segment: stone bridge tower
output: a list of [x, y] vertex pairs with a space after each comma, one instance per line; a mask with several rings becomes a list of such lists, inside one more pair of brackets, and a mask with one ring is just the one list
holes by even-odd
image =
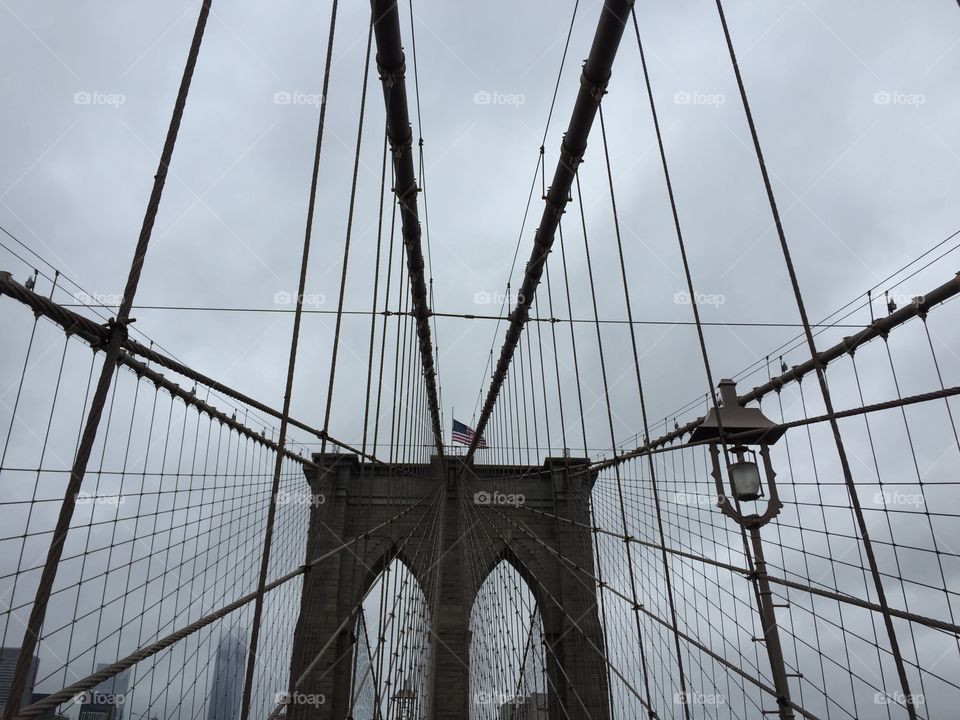
[[[312, 508], [306, 558], [316, 558], [356, 539], [349, 549], [335, 553], [305, 574], [302, 605], [293, 646], [291, 683], [310, 669], [298, 693], [324, 695], [322, 706], [292, 704], [286, 709], [289, 720], [345, 720], [349, 706], [356, 607], [381, 572], [396, 558], [401, 559], [423, 588], [435, 588], [429, 609], [433, 642], [427, 715], [431, 720], [465, 720], [470, 717], [470, 698], [478, 689], [469, 687], [470, 618], [473, 601], [483, 580], [503, 559], [512, 564], [531, 589], [543, 621], [550, 718], [607, 720], [610, 716], [607, 664], [594, 584], [594, 564], [589, 501], [595, 474], [583, 471], [585, 459], [548, 458], [542, 467], [463, 465], [461, 459], [433, 457], [430, 465], [362, 465], [355, 454], [314, 455], [318, 470], [308, 481], [326, 500]], [[469, 520], [462, 503], [474, 503], [476, 493], [503, 492], [503, 479], [509, 477], [510, 491], [525, 495], [525, 507], [545, 513], [508, 509], [507, 513], [527, 531], [517, 529], [498, 514], [496, 538], [489, 524]], [[586, 570], [576, 572], [531, 536]], [[425, 501], [388, 526], [375, 529], [421, 499]], [[427, 497], [438, 491], [446, 494], [438, 504]], [[432, 542], [439, 551], [417, 551]], [[485, 568], [480, 578], [468, 568]], [[319, 661], [309, 667], [325, 646]]]

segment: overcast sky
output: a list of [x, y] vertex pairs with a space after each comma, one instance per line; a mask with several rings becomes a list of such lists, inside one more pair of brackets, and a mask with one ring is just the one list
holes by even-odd
[[[879, 283], [878, 296], [902, 278], [884, 279], [960, 229], [960, 10], [954, 0], [728, 0], [728, 18], [811, 321], [819, 321]], [[328, 3], [215, 0], [134, 310], [138, 329], [193, 367], [268, 404], [281, 407], [293, 313], [225, 312], [224, 308], [290, 310], [299, 270], [329, 18]], [[116, 305], [126, 277], [197, 14], [198, 0], [125, 3], [0, 0], [0, 226], [102, 303]], [[410, 103], [416, 133], [424, 138], [426, 195], [429, 211], [429, 253], [436, 312], [496, 314], [508, 279], [518, 287], [542, 207], [538, 183], [526, 224], [522, 222], [559, 71], [560, 83], [544, 149], [551, 176], [601, 6], [597, 0], [459, 3], [418, 0], [413, 8], [422, 128]], [[798, 319], [713, 0], [656, 0], [637, 7], [694, 283], [708, 323], [775, 323], [783, 327], [709, 326], [705, 335], [715, 378], [734, 375], [796, 336]], [[654, 324], [637, 327], [650, 416], [660, 422], [708, 390], [694, 329], [692, 316], [634, 35], [627, 29], [603, 106], [634, 316]], [[307, 292], [309, 310], [335, 310], [347, 222], [369, 15], [366, 3], [343, 3], [339, 11]], [[345, 308], [367, 311], [372, 300], [384, 103], [374, 67], [370, 74]], [[487, 386], [489, 350], [498, 353], [505, 327], [492, 321], [436, 318], [444, 414], [469, 423]], [[602, 144], [596, 126], [580, 173], [600, 318], [626, 318]], [[345, 317], [330, 431], [349, 443], [361, 438], [369, 317]], [[314, 426], [322, 426], [334, 322], [332, 315], [311, 314], [304, 319], [291, 412]], [[623, 326], [605, 326], [603, 336], [618, 443], [642, 432], [628, 336]], [[610, 448], [594, 329], [580, 324], [577, 333], [590, 455]], [[572, 204], [563, 225], [574, 318], [593, 318], [579, 213]], [[905, 393], [935, 388], [926, 340], [917, 331], [895, 349]], [[930, 325], [948, 386], [960, 375], [958, 324], [938, 315]], [[893, 290], [898, 305], [950, 279], [958, 269], [955, 255], [949, 255]], [[896, 394], [879, 348], [862, 370], [866, 403], [888, 400]], [[22, 349], [32, 318], [9, 300], [0, 300], [0, 334]], [[937, 478], [952, 437], [930, 431], [918, 435]], [[558, 245], [550, 261], [555, 315], [567, 317]], [[0, 354], [3, 398], [17, 385], [22, 354]], [[566, 402], [573, 378], [567, 326], [557, 325]], [[22, 281], [39, 261], [23, 262], [0, 246], [0, 266]], [[414, 97], [409, 5], [401, 5], [409, 92]], [[850, 381], [835, 385], [841, 408], [861, 404]], [[821, 348], [856, 330], [844, 326], [823, 333]], [[910, 476], [902, 451], [883, 466]], [[41, 355], [63, 339], [51, 331], [36, 350]], [[0, 242], [25, 258], [30, 252], [5, 234]], [[809, 357], [802, 347], [783, 358], [791, 366]], [[854, 459], [858, 474], [871, 465], [865, 451]], [[871, 315], [863, 309], [846, 322], [863, 326]], [[749, 388], [767, 377], [763, 368], [743, 382]], [[566, 445], [583, 445], [575, 421]], [[565, 65], [560, 64], [572, 15], [573, 29]], [[145, 305], [219, 310], [148, 309]], [[71, 304], [72, 287], [56, 299]]]
[[[960, 227], [954, 193], [960, 179], [960, 140], [957, 133], [960, 12], [950, 0], [843, 2], [729, 2], [729, 19], [811, 317], [820, 319]], [[109, 298], [122, 290], [196, 15], [198, 3], [38, 3], [4, 0], [2, 25], [4, 162], [0, 168], [0, 218], [4, 227], [93, 294]], [[296, 288], [308, 188], [329, 10], [322, 3], [215, 2], [136, 304], [276, 309], [275, 295]], [[535, 201], [526, 227], [520, 227], [573, 7], [570, 2], [487, 3], [469, 6], [420, 1], [414, 7], [436, 311], [486, 312], [474, 295], [502, 293], [519, 237], [520, 253], [512, 281], [518, 284], [541, 206]], [[712, 1], [641, 3], [638, 7], [696, 289], [720, 300], [703, 308], [705, 321], [798, 321]], [[642, 320], [690, 321], [690, 306], [675, 302], [685, 286], [632, 32], [626, 33], [604, 105], [635, 314]], [[292, 315], [137, 310], [139, 328], [192, 365], [268, 403], [280, 406]], [[338, 23], [308, 291], [325, 310], [336, 308], [363, 67], [367, 5], [344, 3]], [[694, 332], [690, 326], [640, 328], [653, 417], [664, 416], [706, 389]], [[489, 350], [503, 341], [493, 322], [437, 319], [444, 406], [469, 422], [483, 386]], [[346, 307], [364, 310], [370, 303], [383, 111], [375, 72], [370, 86]], [[598, 133], [592, 138], [581, 174], [602, 318], [625, 318]], [[293, 407], [296, 416], [321, 424], [333, 318], [314, 315], [305, 320]], [[598, 14], [598, 2], [580, 2], [546, 147], [551, 175]], [[332, 430], [348, 441], [359, 436], [353, 391], [364, 370], [368, 319], [347, 319], [340, 371]], [[719, 375], [733, 374], [795, 334], [795, 329], [708, 329], [710, 355]], [[567, 214], [575, 317], [591, 317], [577, 213]], [[950, 276], [949, 266], [904, 288], [916, 295]], [[607, 343], [626, 351], [626, 333], [611, 329]], [[3, 266], [24, 277], [26, 268], [4, 252]], [[634, 434], [628, 408], [617, 435]], [[589, 445], [609, 448], [609, 436], [598, 434]]]

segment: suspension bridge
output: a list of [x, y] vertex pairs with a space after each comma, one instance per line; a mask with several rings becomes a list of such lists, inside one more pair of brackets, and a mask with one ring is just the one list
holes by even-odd
[[[777, 196], [723, 1], [715, 9], [758, 186], [762, 189], [782, 283], [798, 317], [788, 341], [735, 368], [718, 359], [687, 239], [642, 30], [631, 0], [608, 0], [588, 10], [575, 5], [563, 57], [585, 55], [573, 106], [550, 109], [568, 123], [554, 154], [541, 144], [527, 210], [542, 208], [535, 228], [521, 237], [522, 281], [506, 288], [502, 310], [484, 316], [442, 311], [435, 302], [413, 7], [372, 0], [365, 47], [348, 220], [342, 256], [335, 257], [325, 401], [312, 422], [292, 413], [298, 367], [319, 195], [334, 180], [322, 174], [339, 2], [332, 1], [283, 397], [257, 398], [181, 360], [154, 340], [147, 322], [134, 323], [138, 290], [202, 51], [212, 0], [202, 0], [122, 297], [113, 305], [98, 302], [26, 242], [3, 230], [10, 271], [0, 272], [4, 375], [0, 408], [0, 466], [3, 719], [127, 720], [293, 718], [369, 719], [954, 718], [960, 711], [960, 450], [955, 415], [960, 363], [956, 350], [959, 233], [931, 240], [914, 259], [826, 317], [811, 318]], [[634, 200], [618, 191], [605, 105], [613, 93], [639, 93], [652, 118], [654, 159], [662, 176], [691, 332], [696, 336], [698, 374], [668, 415], [648, 409], [652, 376], [642, 278], [618, 209]], [[473, 380], [445, 362], [437, 318], [464, 324], [486, 320], [497, 326], [470, 427], [449, 439], [443, 389]], [[370, 163], [380, 171], [375, 236], [353, 233], [360, 167]], [[372, 261], [363, 267], [367, 309], [347, 307], [348, 262], [369, 239]], [[641, 86], [614, 83], [620, 55], [640, 56]], [[589, 47], [570, 47], [577, 13], [594, 28]], [[364, 323], [360, 351], [342, 341], [348, 320]], [[359, 417], [357, 435], [342, 435], [338, 417]], [[589, 215], [603, 212], [610, 223], [597, 232]], [[364, 131], [377, 148], [362, 157]]]

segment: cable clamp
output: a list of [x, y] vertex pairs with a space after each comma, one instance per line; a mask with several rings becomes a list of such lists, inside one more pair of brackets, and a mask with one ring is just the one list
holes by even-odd
[[[396, 193], [397, 198], [401, 205], [404, 205], [411, 197], [415, 203], [416, 197], [420, 190], [416, 182], [414, 182], [402, 191], [397, 190]], [[420, 234], [419, 228], [417, 228], [417, 233], [418, 239]]]
[[564, 205], [560, 205], [554, 202], [548, 196], [544, 198], [546, 206], [552, 210], [554, 215], [558, 220], [561, 219], [565, 211]]
[[114, 317], [108, 320], [105, 324], [101, 325], [106, 331], [106, 335], [101, 340], [99, 344], [99, 348], [105, 348], [111, 341], [115, 333], [120, 333], [121, 343], [125, 343], [128, 337], [128, 325], [136, 321], [134, 318], [129, 318], [123, 321], [119, 321]]
[[580, 82], [582, 88], [587, 89], [592, 99], [599, 105], [603, 97], [607, 92], [607, 85], [609, 81], [609, 75], [601, 83], [596, 83], [589, 79], [584, 71], [582, 72]]
[[569, 149], [566, 143], [566, 138], [566, 136], [561, 144], [560, 160], [563, 165], [572, 172], [575, 172], [579, 166], [583, 161], [583, 151], [578, 152], [574, 152]]
[[402, 62], [399, 67], [389, 70], [382, 66], [378, 60], [377, 65], [379, 76], [385, 88], [392, 88], [396, 85], [402, 84], [405, 78], [405, 62]]

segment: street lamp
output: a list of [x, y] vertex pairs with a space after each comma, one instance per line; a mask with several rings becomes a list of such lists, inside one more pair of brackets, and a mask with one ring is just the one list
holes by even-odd
[[392, 698], [396, 712], [396, 716], [397, 720], [412, 720], [416, 709], [417, 695], [413, 689], [409, 678], [407, 678], [404, 683], [402, 688], [395, 693]]
[[[712, 475], [716, 484], [719, 507], [724, 514], [734, 519], [744, 531], [749, 531], [753, 551], [754, 571], [751, 575], [759, 602], [758, 608], [777, 698], [779, 717], [783, 720], [794, 719], [786, 670], [773, 599], [766, 568], [760, 529], [778, 515], [783, 506], [779, 498], [768, 448], [783, 436], [786, 429], [766, 418], [759, 409], [740, 406], [734, 380], [724, 379], [719, 384], [720, 403], [710, 410], [702, 422], [691, 434], [690, 444], [708, 443], [712, 462]], [[756, 502], [765, 496], [768, 501], [763, 513], [745, 513], [740, 504]], [[737, 506], [733, 505], [724, 490], [723, 472], [720, 461], [721, 445], [725, 460], [728, 484]], [[757, 459], [758, 454], [752, 447], [758, 447], [763, 467], [763, 479]]]
[[[740, 406], [736, 390], [736, 382], [725, 378], [719, 384], [720, 403], [718, 407], [710, 409], [703, 421], [692, 433], [689, 442], [693, 444], [709, 443], [712, 462], [712, 474], [717, 486], [718, 504], [722, 511], [746, 528], [765, 525], [778, 514], [782, 507], [776, 490], [775, 477], [769, 458], [769, 447], [783, 436], [785, 429], [770, 420], [759, 409]], [[754, 502], [766, 496], [769, 503], [762, 514], [743, 514], [739, 503]], [[724, 455], [729, 491], [738, 504], [735, 508], [724, 488], [723, 472], [720, 461], [721, 447]], [[762, 479], [757, 457], [758, 453], [752, 447], [758, 447], [764, 470]], [[764, 493], [764, 480], [767, 489]]]

